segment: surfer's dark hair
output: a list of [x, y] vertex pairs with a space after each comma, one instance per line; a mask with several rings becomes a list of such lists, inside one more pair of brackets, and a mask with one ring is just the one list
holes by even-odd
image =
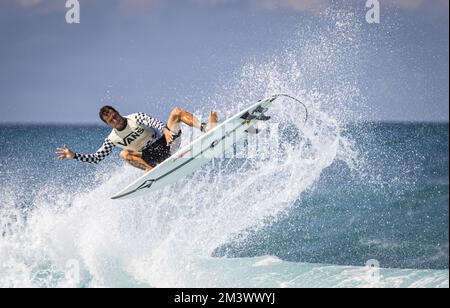
[[117, 110], [111, 106], [107, 105], [101, 108], [99, 112], [99, 116], [102, 121], [106, 123], [104, 116], [110, 113], [111, 112], [117, 112]]

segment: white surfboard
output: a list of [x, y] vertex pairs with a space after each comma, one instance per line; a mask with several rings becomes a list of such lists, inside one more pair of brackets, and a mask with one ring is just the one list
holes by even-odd
[[137, 197], [157, 190], [174, 182], [198, 169], [212, 159], [216, 157], [220, 157], [224, 152], [249, 133], [250, 133], [256, 121], [265, 121], [271, 118], [264, 114], [273, 102], [280, 96], [276, 95], [259, 101], [248, 108], [238, 113], [178, 151], [169, 158], [113, 196], [112, 199], [124, 199]]

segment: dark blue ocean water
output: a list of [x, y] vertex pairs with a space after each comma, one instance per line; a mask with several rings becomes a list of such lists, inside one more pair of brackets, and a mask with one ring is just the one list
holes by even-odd
[[302, 195], [294, 207], [288, 210], [278, 221], [270, 223], [263, 230], [251, 231], [245, 235], [246, 239], [237, 238], [236, 242], [225, 245], [217, 249], [217, 255], [221, 255], [245, 257], [259, 255], [276, 255], [285, 260], [300, 262], [348, 265], [362, 265], [366, 260], [377, 259], [384, 268], [449, 269], [449, 233], [448, 229], [449, 217], [449, 161], [449, 128], [448, 124], [368, 124], [348, 129], [348, 133], [357, 143], [357, 147], [364, 157], [364, 166], [360, 174], [351, 173], [341, 162], [336, 162], [325, 171], [314, 188]]
[[[449, 231], [448, 227], [449, 187], [449, 124], [398, 124], [372, 123], [348, 128], [344, 133], [355, 142], [363, 165], [357, 172], [352, 171], [338, 160], [325, 170], [313, 187], [302, 193], [297, 201], [280, 215], [267, 221], [264, 227], [245, 230], [226, 243], [216, 248], [211, 256], [243, 257], [276, 256], [283, 260], [304, 263], [363, 266], [367, 260], [376, 259], [382, 268], [449, 269]], [[70, 196], [93, 190], [111, 177], [111, 170], [123, 164], [118, 157], [118, 151], [100, 165], [83, 164], [75, 161], [60, 162], [56, 159], [55, 148], [66, 144], [78, 152], [90, 153], [98, 148], [109, 131], [106, 127], [86, 126], [1, 126], [0, 131], [0, 140], [2, 147], [0, 154], [0, 179], [3, 184], [0, 196], [3, 217], [8, 216], [6, 206], [19, 209], [25, 220], [45, 198], [50, 205], [62, 192]], [[1, 225], [3, 237], [11, 231], [11, 218], [7, 224]], [[67, 197], [69, 208], [72, 197]]]

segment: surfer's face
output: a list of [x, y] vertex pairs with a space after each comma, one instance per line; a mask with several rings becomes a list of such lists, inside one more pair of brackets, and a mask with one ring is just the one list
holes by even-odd
[[115, 111], [111, 111], [110, 113], [105, 116], [104, 117], [106, 123], [113, 128], [118, 130], [122, 130], [126, 125], [126, 121], [119, 113]]

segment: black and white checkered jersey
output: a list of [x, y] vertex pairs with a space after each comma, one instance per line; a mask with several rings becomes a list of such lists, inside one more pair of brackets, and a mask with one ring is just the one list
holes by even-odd
[[154, 118], [144, 113], [140, 112], [138, 112], [135, 117], [135, 119], [139, 125], [140, 124], [149, 127], [158, 129], [162, 136], [162, 131], [165, 126], [165, 124], [157, 119]]
[[[97, 164], [103, 160], [112, 153], [116, 146], [110, 139], [106, 138], [101, 146], [95, 153], [91, 154], [83, 154], [75, 153], [74, 159], [84, 162], [89, 163], [93, 163]], [[154, 118], [142, 112], [135, 113], [135, 119], [138, 124], [146, 126], [152, 128], [159, 130], [161, 136], [163, 135], [162, 131], [165, 126], [165, 124], [157, 119]]]

